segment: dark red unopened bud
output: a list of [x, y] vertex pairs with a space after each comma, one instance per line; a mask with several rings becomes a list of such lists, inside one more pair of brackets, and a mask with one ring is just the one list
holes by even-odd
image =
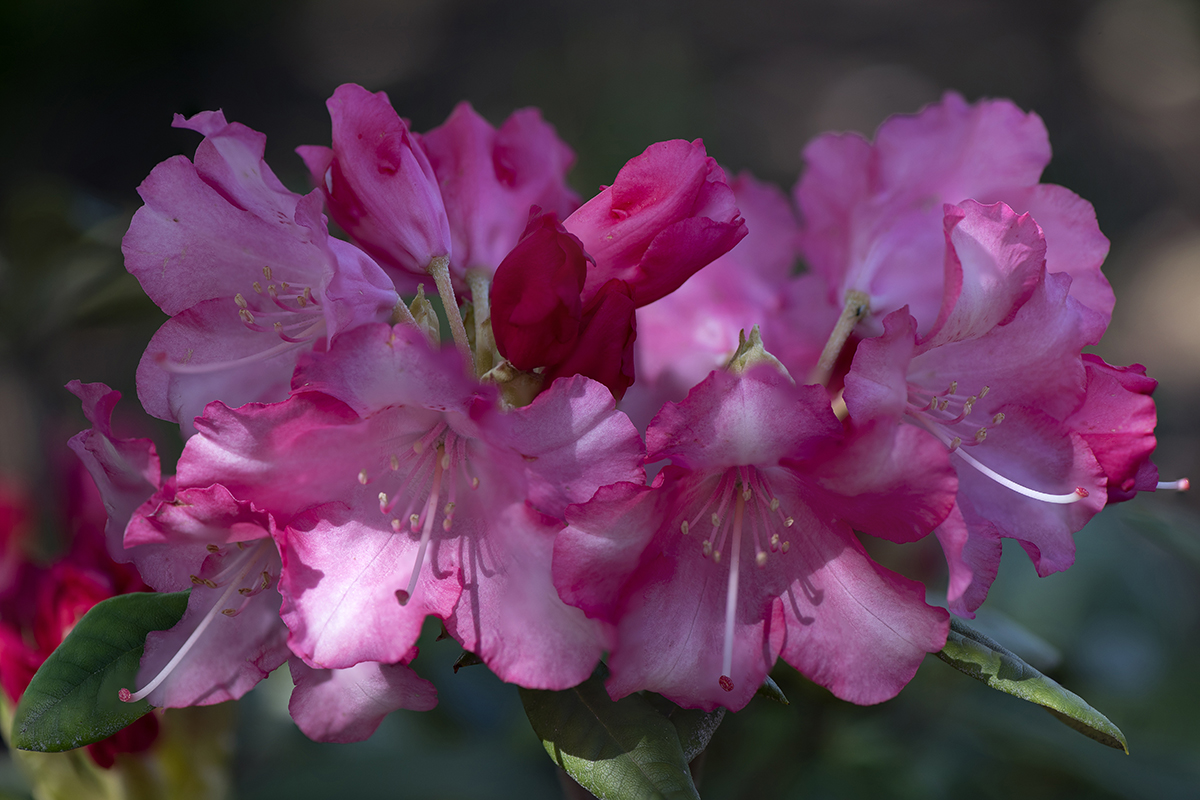
[[620, 400], [635, 378], [633, 347], [636, 336], [636, 310], [630, 287], [623, 281], [613, 278], [603, 285], [584, 310], [574, 350], [562, 361], [551, 366], [546, 372], [547, 384], [556, 378], [580, 374], [602, 383]]
[[586, 279], [588, 258], [579, 240], [567, 232], [551, 213], [531, 218], [521, 239], [496, 270], [490, 296], [493, 331], [499, 352], [519, 369], [526, 370], [555, 363], [567, 357], [575, 349], [582, 313], [581, 293]]

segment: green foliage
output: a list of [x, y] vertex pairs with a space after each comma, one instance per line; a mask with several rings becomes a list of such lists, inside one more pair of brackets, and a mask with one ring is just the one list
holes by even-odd
[[1111, 747], [1128, 751], [1126, 739], [1119, 729], [1081, 698], [1039, 672], [1013, 653], [989, 638], [969, 627], [956, 618], [952, 618], [950, 631], [945, 648], [937, 655], [952, 666], [998, 690], [1042, 706], [1061, 721], [1087, 736]]
[[12, 744], [16, 749], [44, 752], [59, 752], [98, 742], [127, 726], [152, 709], [148, 702], [124, 703], [117, 697], [120, 689], [134, 687], [147, 633], [173, 627], [183, 616], [190, 592], [166, 593], [136, 593], [109, 598], [91, 609], [43, 664], [27, 688], [13, 717]]
[[711, 713], [680, 708], [662, 698], [635, 694], [614, 702], [608, 697], [600, 670], [589, 680], [572, 689], [556, 692], [521, 689], [521, 696], [527, 716], [550, 757], [583, 787], [602, 800], [700, 800], [687, 763], [703, 751], [723, 716], [723, 708]]

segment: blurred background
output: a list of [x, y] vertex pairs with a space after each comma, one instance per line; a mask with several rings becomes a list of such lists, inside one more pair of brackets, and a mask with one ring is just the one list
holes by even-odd
[[[1065, 185], [1092, 202], [1112, 248], [1105, 270], [1119, 298], [1111, 327], [1097, 351], [1112, 363], [1143, 362], [1159, 383], [1159, 464], [1164, 480], [1200, 472], [1200, 8], [1178, 0], [841, 0], [774, 0], [571, 3], [560, 0], [213, 0], [164, 3], [147, 0], [0, 0], [0, 477], [31, 490], [47, 537], [65, 529], [55, 488], [68, 437], [86, 426], [75, 399], [61, 387], [71, 379], [106, 382], [126, 394], [116, 430], [155, 438], [168, 469], [181, 447], [174, 429], [146, 424], [135, 401], [134, 369], [151, 334], [165, 319], [122, 268], [119, 241], [140, 201], [135, 187], [160, 160], [196, 149], [197, 135], [170, 128], [171, 114], [215, 109], [268, 135], [267, 161], [291, 189], [309, 189], [295, 146], [329, 142], [325, 98], [343, 81], [385, 91], [418, 131], [438, 126], [461, 98], [497, 124], [516, 107], [537, 105], [579, 155], [571, 182], [586, 198], [654, 140], [702, 137], [710, 153], [732, 172], [747, 169], [790, 190], [797, 180], [802, 145], [822, 130], [872, 131], [888, 114], [915, 111], [951, 88], [972, 99], [1006, 96], [1045, 119], [1055, 155], [1043, 180]], [[1012, 552], [987, 605], [1048, 642], [1051, 673], [1110, 717], [1130, 739], [1128, 758], [1071, 732], [1039, 709], [991, 691], [931, 658], [898, 700], [865, 710], [839, 702], [785, 668], [776, 674], [792, 706], [757, 700], [721, 727], [702, 767], [704, 797], [1194, 797], [1200, 784], [1200, 695], [1193, 666], [1200, 656], [1200, 496], [1144, 496], [1105, 513], [1078, 535], [1078, 565], [1067, 573], [1039, 581], [1022, 553]], [[558, 779], [523, 717], [516, 693], [477, 667], [452, 674], [457, 645], [428, 641], [419, 663], [443, 699], [435, 713], [392, 715], [369, 743], [341, 746], [311, 744], [286, 719], [287, 678], [270, 680], [241, 703], [234, 786], [238, 798], [319, 798], [343, 793], [348, 773], [362, 784], [361, 798], [559, 797]], [[5, 755], [0, 761], [0, 792], [23, 798], [28, 791]], [[931, 551], [900, 567], [917, 573], [939, 560]]]

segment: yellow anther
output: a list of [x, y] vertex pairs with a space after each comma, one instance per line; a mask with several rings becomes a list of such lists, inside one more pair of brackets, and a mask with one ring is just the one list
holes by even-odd
[[689, 522], [685, 519], [681, 524], [681, 533], [685, 536], [689, 535]]
[[993, 417], [992, 421], [994, 425], [1000, 424], [1005, 418], [1005, 414], [1002, 412], [997, 412]]
[[763, 551], [759, 551], [756, 555], [755, 559], [757, 567], [762, 568], [766, 566], [768, 558], [767, 553]]
[[713, 512], [711, 516], [711, 522], [714, 527], [719, 527], [720, 523], [720, 519], [717, 513]]
[[369, 480], [369, 476], [366, 470], [362, 469], [358, 474], [358, 480], [362, 485], [366, 485]]
[[247, 309], [247, 303], [245, 299], [241, 293], [237, 293], [235, 296], [235, 302], [239, 308], [243, 309]]

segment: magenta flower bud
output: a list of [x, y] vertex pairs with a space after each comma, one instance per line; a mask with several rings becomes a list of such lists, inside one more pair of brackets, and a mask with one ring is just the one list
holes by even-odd
[[519, 369], [527, 370], [561, 361], [575, 349], [582, 311], [580, 294], [584, 288], [588, 259], [578, 239], [566, 231], [551, 213], [531, 219], [521, 240], [497, 268], [490, 296], [493, 332], [499, 352]]
[[451, 255], [451, 240], [449, 224], [434, 172], [418, 140], [390, 104], [384, 92], [372, 94], [354, 83], [340, 86], [326, 103], [332, 120], [332, 149], [314, 146], [297, 148], [316, 184], [324, 191], [332, 217], [361, 246], [384, 265], [415, 275], [424, 276], [432, 259]]
[[619, 172], [613, 185], [605, 188], [564, 221], [564, 227], [579, 238], [598, 266], [589, 275], [583, 297], [588, 301], [609, 279], [618, 278], [628, 283], [636, 307], [644, 306], [674, 291], [695, 272], [729, 250], [748, 233], [724, 173], [715, 160], [707, 156], [701, 141], [672, 140], [651, 145], [643, 154], [629, 161]]

